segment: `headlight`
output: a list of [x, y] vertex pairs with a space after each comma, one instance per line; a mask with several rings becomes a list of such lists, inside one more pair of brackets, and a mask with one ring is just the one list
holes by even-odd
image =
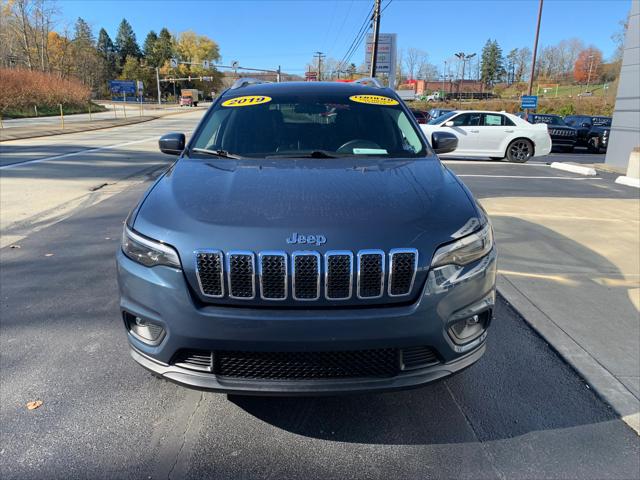
[[493, 246], [493, 234], [490, 224], [487, 223], [482, 229], [474, 233], [442, 247], [437, 250], [433, 258], [431, 267], [438, 267], [451, 264], [463, 266], [473, 262], [483, 257], [489, 253]]
[[173, 248], [161, 243], [141, 236], [135, 233], [125, 226], [122, 239], [122, 250], [125, 255], [132, 260], [148, 267], [152, 267], [162, 265], [178, 268], [182, 267], [181, 266], [178, 254]]

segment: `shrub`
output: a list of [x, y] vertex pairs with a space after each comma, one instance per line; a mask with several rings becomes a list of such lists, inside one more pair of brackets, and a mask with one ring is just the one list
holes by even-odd
[[22, 69], [0, 69], [0, 108], [0, 112], [4, 112], [8, 109], [19, 109], [33, 108], [33, 106], [52, 107], [61, 104], [75, 106], [85, 105], [90, 100], [90, 89], [78, 81], [64, 79], [56, 75], [42, 72]]

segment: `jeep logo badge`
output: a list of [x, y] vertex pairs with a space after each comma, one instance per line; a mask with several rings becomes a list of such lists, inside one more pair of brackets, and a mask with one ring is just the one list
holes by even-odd
[[290, 237], [286, 240], [288, 244], [312, 244], [318, 246], [322, 245], [326, 243], [326, 236], [318, 234], [313, 234], [307, 235], [294, 232]]

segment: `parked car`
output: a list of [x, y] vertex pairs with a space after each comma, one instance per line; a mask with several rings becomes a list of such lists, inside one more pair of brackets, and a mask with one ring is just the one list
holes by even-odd
[[449, 132], [455, 134], [458, 138], [458, 147], [455, 151], [441, 156], [489, 157], [496, 160], [505, 158], [511, 162], [523, 163], [535, 156], [547, 155], [551, 149], [551, 140], [546, 124], [532, 124], [515, 115], [503, 112], [485, 111], [453, 111], [430, 121], [428, 124], [420, 126], [428, 137], [436, 132]]
[[155, 374], [194, 387], [245, 394], [320, 394], [387, 390], [422, 385], [469, 367], [483, 355], [495, 301], [496, 251], [488, 217], [456, 175], [440, 163], [437, 154], [453, 150], [458, 142], [452, 133], [434, 132], [427, 140], [400, 98], [390, 89], [353, 83], [290, 82], [270, 83], [242, 81], [218, 96], [186, 145], [184, 133], [167, 134], [159, 140], [161, 152], [178, 156], [167, 172], [156, 181], [125, 221], [122, 244], [117, 255], [120, 307], [133, 359]]
[[577, 139], [576, 146], [587, 147], [591, 153], [605, 153], [608, 146], [612, 119], [611, 117], [601, 116], [571, 115], [564, 118], [566, 124], [577, 129]]
[[452, 109], [432, 108], [434, 109], [429, 110], [428, 114], [429, 116], [429, 121], [430, 121], [454, 110]]
[[567, 125], [561, 116], [550, 114], [544, 114], [522, 113], [521, 117], [533, 124], [538, 123], [543, 123], [547, 125], [552, 142], [552, 147], [563, 151], [572, 152], [577, 141], [577, 130], [574, 128]]
[[411, 111], [419, 124], [426, 124], [429, 120], [429, 116], [428, 112], [420, 111], [422, 110], [411, 109]]

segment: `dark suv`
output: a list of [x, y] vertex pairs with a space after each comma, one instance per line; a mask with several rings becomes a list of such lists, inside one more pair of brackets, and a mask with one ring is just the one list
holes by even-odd
[[560, 149], [568, 152], [572, 152], [577, 142], [577, 129], [567, 125], [561, 116], [550, 114], [530, 114], [520, 114], [521, 117], [531, 123], [542, 123], [547, 124], [550, 137], [552, 141], [552, 148], [556, 149]]
[[572, 115], [564, 118], [567, 125], [576, 128], [577, 132], [577, 141], [576, 146], [587, 147], [591, 153], [601, 153], [605, 152], [608, 146], [612, 117], [598, 116]]
[[312, 394], [394, 389], [423, 384], [464, 369], [482, 357], [495, 299], [496, 254], [490, 221], [461, 181], [439, 161], [435, 153], [455, 150], [457, 139], [440, 131], [427, 141], [411, 113], [391, 89], [359, 84], [310, 82], [269, 84], [243, 79], [219, 97], [206, 114], [186, 147], [184, 134], [172, 133], [160, 138], [160, 150], [178, 156], [177, 161], [158, 179], [128, 216], [117, 258], [121, 313], [135, 360], [150, 371], [182, 384], [221, 391], [260, 394]]

